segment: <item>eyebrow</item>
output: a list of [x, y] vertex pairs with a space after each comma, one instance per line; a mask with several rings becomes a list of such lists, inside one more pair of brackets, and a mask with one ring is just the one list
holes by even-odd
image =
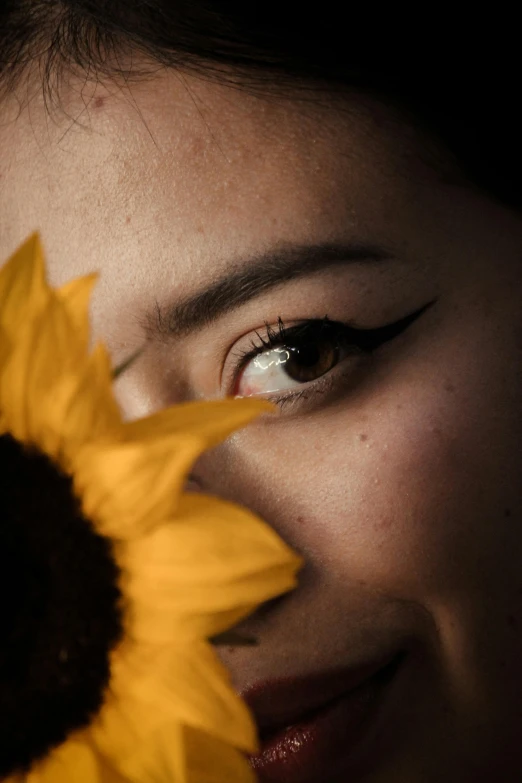
[[323, 243], [319, 244], [289, 244], [251, 257], [234, 266], [232, 270], [203, 289], [162, 308], [156, 299], [155, 309], [146, 315], [143, 323], [147, 336], [182, 337], [200, 329], [251, 300], [289, 281], [314, 274], [337, 265], [354, 264], [370, 264], [393, 260], [394, 256], [385, 247], [356, 243]]

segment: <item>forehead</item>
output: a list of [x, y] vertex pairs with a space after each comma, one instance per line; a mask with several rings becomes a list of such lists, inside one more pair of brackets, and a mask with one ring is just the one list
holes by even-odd
[[95, 317], [105, 318], [105, 302], [125, 298], [131, 308], [136, 306], [135, 297], [151, 300], [166, 290], [183, 295], [226, 270], [232, 260], [258, 254], [268, 247], [286, 243], [318, 243], [333, 240], [379, 241], [380, 228], [400, 236], [403, 228], [396, 219], [403, 205], [410, 221], [414, 222], [419, 189], [436, 177], [413, 152], [411, 132], [394, 121], [386, 111], [357, 101], [327, 99], [324, 95], [309, 95], [301, 100], [256, 94], [167, 70], [153, 78], [126, 87], [72, 82], [62, 91], [60, 108], [48, 112], [39, 97], [28, 103], [12, 122], [0, 128], [0, 147], [6, 164], [1, 200], [0, 222], [7, 253], [35, 228], [40, 228], [51, 264], [51, 276], [55, 284], [98, 268], [103, 273], [95, 297]]
[[379, 130], [372, 117], [347, 102], [330, 103], [320, 96], [304, 101], [291, 101], [268, 95], [257, 97], [240, 90], [169, 73], [156, 81], [132, 89], [132, 99], [107, 98], [90, 122], [101, 125], [104, 136], [96, 155], [101, 160], [104, 146], [111, 168], [105, 176], [121, 189], [112, 209], [120, 209], [122, 195], [132, 221], [144, 221], [156, 204], [154, 222], [167, 236], [174, 232], [180, 241], [199, 236], [223, 247], [226, 256], [272, 240], [305, 240], [319, 230], [325, 235], [337, 233], [340, 222], [348, 227], [369, 214], [360, 208], [366, 194], [378, 187], [382, 198], [386, 187], [397, 187], [398, 163], [405, 145], [396, 132], [393, 142]]
[[54, 201], [67, 215], [69, 198], [60, 201], [60, 195], [73, 188], [76, 203], [97, 191], [93, 206], [102, 199], [110, 217], [125, 209], [132, 218], [149, 211], [147, 201], [160, 205], [166, 220], [193, 225], [202, 211], [206, 223], [217, 218], [221, 224], [229, 218], [248, 218], [250, 235], [256, 224], [250, 218], [254, 206], [259, 222], [277, 204], [278, 224], [282, 227], [289, 212], [294, 219], [296, 206], [312, 221], [331, 213], [333, 220], [344, 207], [360, 203], [361, 189], [395, 177], [406, 146], [403, 133], [394, 132], [391, 121], [383, 128], [383, 111], [363, 109], [361, 102], [329, 99], [324, 95], [312, 93], [298, 101], [269, 94], [260, 95], [167, 71], [151, 79], [121, 89], [113, 85], [73, 83], [62, 90], [59, 107], [48, 112], [39, 97], [31, 101], [8, 130], [0, 131], [2, 149], [18, 165], [18, 177], [25, 162], [44, 177]]

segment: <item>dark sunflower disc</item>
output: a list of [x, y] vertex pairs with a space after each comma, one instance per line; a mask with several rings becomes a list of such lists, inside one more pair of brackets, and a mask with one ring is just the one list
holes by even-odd
[[43, 453], [28, 450], [9, 435], [2, 435], [0, 442], [0, 778], [12, 773], [27, 771], [34, 762], [62, 743], [72, 732], [88, 725], [102, 705], [109, 678], [109, 654], [122, 636], [122, 611], [117, 568], [113, 558], [110, 541], [96, 533], [91, 523], [82, 516], [79, 504], [72, 491], [72, 482]]

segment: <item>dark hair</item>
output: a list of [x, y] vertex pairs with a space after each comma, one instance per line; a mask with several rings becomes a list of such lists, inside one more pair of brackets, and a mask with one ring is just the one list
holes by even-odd
[[[490, 13], [481, 34], [477, 27], [477, 12], [458, 29], [454, 18], [444, 16], [439, 8], [421, 20], [409, 16], [405, 30], [394, 6], [391, 27], [387, 27], [380, 10], [370, 7], [374, 23], [364, 22], [338, 0], [304, 4], [282, 0], [100, 0], [0, 0], [0, 79], [5, 91], [14, 88], [25, 71], [36, 63], [47, 90], [57, 85], [65, 69], [80, 69], [94, 78], [122, 77], [126, 80], [142, 78], [159, 67], [175, 67], [257, 90], [316, 90], [365, 92], [404, 111], [414, 123], [440, 141], [470, 182], [510, 208], [522, 208], [520, 146], [522, 125], [518, 115], [518, 45], [512, 49], [504, 37], [495, 44]], [[388, 34], [375, 40], [375, 24]]]

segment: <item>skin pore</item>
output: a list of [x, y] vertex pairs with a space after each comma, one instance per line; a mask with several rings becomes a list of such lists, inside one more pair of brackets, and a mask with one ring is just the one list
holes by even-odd
[[[145, 344], [147, 349], [118, 383], [118, 395], [127, 417], [134, 418], [182, 400], [212, 398], [235, 393], [264, 393], [282, 405], [204, 456], [194, 470], [195, 485], [253, 508], [306, 558], [298, 590], [261, 608], [243, 627], [260, 640], [258, 647], [222, 650], [240, 690], [266, 679], [353, 667], [404, 650], [407, 660], [385, 722], [383, 748], [365, 782], [512, 781], [522, 773], [521, 719], [522, 707], [522, 449], [522, 231], [519, 217], [471, 188], [449, 182], [425, 162], [417, 136], [383, 108], [352, 100], [343, 105], [256, 97], [242, 91], [167, 71], [129, 89], [73, 82], [63, 87], [61, 108], [49, 112], [39, 94], [27, 101], [5, 98], [0, 129], [0, 258], [4, 259], [31, 231], [40, 230], [54, 285], [99, 269], [92, 309], [93, 334], [107, 343], [116, 364]], [[279, 318], [286, 329], [327, 317], [329, 325], [320, 332], [327, 372], [297, 388], [273, 355], [263, 354], [269, 373], [243, 358], [255, 346], [268, 353], [266, 323], [277, 335]], [[250, 296], [190, 329], [168, 318], [189, 310], [178, 307], [225, 277], [247, 273]], [[346, 328], [377, 329], [415, 314], [410, 325], [369, 353], [351, 347]], [[285, 274], [279, 284], [267, 285], [269, 260]], [[330, 250], [335, 245], [356, 247], [355, 259]], [[329, 783], [362, 780], [354, 773]]]

